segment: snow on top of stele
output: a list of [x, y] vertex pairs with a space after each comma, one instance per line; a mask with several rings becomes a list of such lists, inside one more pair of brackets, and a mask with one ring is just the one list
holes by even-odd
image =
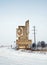
[[0, 65], [47, 65], [47, 52], [46, 54], [42, 53], [34, 52], [28, 52], [30, 51], [26, 52], [28, 51], [23, 52], [20, 50], [15, 50], [11, 48], [2, 47], [1, 49], [0, 47]]

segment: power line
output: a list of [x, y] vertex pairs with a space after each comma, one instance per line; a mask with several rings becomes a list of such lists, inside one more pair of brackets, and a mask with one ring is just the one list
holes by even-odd
[[34, 43], [36, 43], [36, 30], [35, 26], [33, 26], [34, 30], [33, 28], [34, 34]]

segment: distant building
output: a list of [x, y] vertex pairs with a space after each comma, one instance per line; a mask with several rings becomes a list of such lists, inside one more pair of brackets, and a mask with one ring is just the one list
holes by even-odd
[[33, 41], [28, 39], [29, 35], [29, 20], [27, 20], [25, 24], [25, 26], [18, 26], [18, 28], [16, 30], [16, 34], [18, 38], [16, 41], [17, 49], [29, 49], [32, 42]]

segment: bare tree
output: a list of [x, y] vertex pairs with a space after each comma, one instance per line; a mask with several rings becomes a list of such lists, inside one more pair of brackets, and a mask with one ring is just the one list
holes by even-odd
[[34, 42], [32, 45], [32, 49], [35, 50], [36, 48], [36, 44]]
[[41, 41], [41, 47], [44, 48], [46, 46], [45, 41]]

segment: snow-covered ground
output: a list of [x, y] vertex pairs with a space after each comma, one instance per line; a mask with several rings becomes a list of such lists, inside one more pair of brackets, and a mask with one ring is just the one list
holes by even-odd
[[26, 52], [25, 50], [25, 52], [20, 50], [16, 50], [9, 48], [0, 48], [0, 65], [47, 65], [47, 52], [46, 54], [44, 53], [32, 52], [28, 52], [30, 51]]

